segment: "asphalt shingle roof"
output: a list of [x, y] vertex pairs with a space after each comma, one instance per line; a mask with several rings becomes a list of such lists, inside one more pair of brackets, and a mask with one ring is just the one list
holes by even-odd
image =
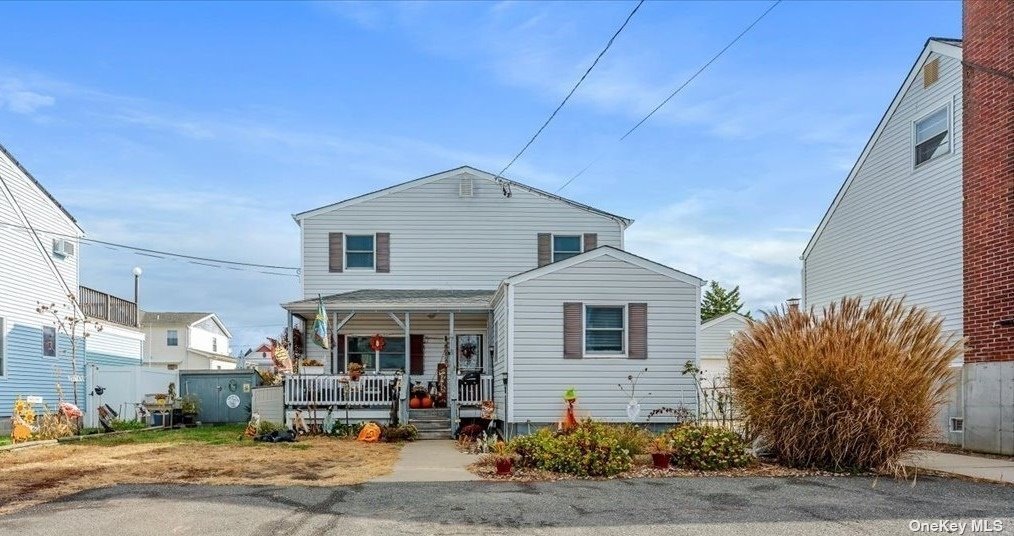
[[209, 312], [153, 312], [141, 311], [141, 326], [156, 325], [168, 325], [191, 324], [212, 314]]

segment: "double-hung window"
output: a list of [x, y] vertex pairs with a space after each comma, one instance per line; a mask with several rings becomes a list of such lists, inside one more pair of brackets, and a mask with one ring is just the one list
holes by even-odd
[[346, 268], [351, 269], [374, 269], [375, 265], [375, 244], [374, 235], [346, 235], [345, 250], [345, 260]]
[[553, 262], [557, 262], [578, 255], [582, 252], [582, 237], [579, 235], [553, 235]]
[[625, 306], [607, 306], [587, 305], [585, 311], [585, 354], [623, 354], [625, 350]]
[[377, 352], [370, 348], [370, 336], [348, 336], [347, 341], [347, 356], [346, 371], [349, 363], [361, 363], [366, 371], [373, 372], [403, 370], [405, 366], [405, 341], [403, 337], [386, 337], [384, 347], [381, 351]]
[[950, 151], [949, 120], [949, 106], [945, 106], [915, 122], [914, 127], [914, 165], [918, 166], [938, 156], [946, 154]]
[[166, 345], [170, 347], [178, 346], [178, 330], [172, 329], [174, 330], [167, 330], [166, 335]]

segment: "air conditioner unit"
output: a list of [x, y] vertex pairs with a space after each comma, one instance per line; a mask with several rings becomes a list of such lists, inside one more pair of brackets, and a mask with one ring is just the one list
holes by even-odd
[[73, 242], [65, 239], [54, 239], [53, 244], [53, 254], [62, 258], [74, 255], [75, 251], [75, 246]]
[[467, 177], [460, 178], [459, 187], [459, 197], [473, 197], [473, 182], [471, 178]]

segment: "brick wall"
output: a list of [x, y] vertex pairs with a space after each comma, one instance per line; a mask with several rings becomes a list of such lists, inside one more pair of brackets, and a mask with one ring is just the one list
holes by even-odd
[[963, 219], [964, 259], [964, 333], [968, 340], [965, 353], [965, 362], [1014, 361], [1014, 78], [1014, 0], [965, 0], [963, 19], [963, 179], [964, 201]]

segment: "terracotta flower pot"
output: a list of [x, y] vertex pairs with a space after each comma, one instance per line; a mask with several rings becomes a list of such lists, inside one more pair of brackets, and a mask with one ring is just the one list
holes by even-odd
[[508, 475], [512, 473], [513, 460], [508, 458], [504, 459], [498, 459], [496, 462], [496, 475]]
[[359, 380], [361, 376], [361, 372], [351, 371], [348, 373], [350, 381], [357, 381]]
[[654, 468], [659, 469], [668, 469], [670, 465], [670, 457], [671, 457], [669, 453], [660, 453], [656, 452], [651, 454]]

